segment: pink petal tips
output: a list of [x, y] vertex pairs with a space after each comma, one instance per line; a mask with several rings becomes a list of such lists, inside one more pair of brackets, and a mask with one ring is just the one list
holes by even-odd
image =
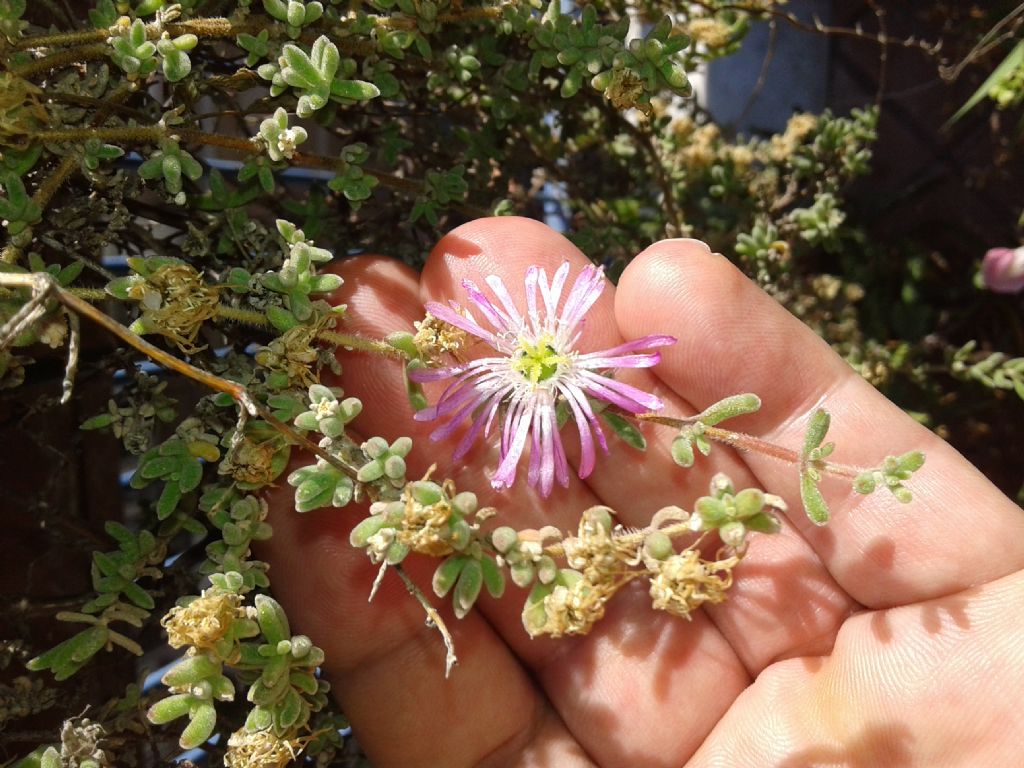
[[581, 445], [580, 478], [588, 477], [595, 465], [595, 442], [607, 452], [607, 444], [592, 403], [606, 403], [631, 414], [661, 409], [659, 398], [602, 374], [615, 369], [652, 367], [661, 359], [656, 349], [676, 342], [672, 336], [654, 335], [629, 341], [609, 349], [582, 353], [575, 348], [583, 320], [606, 286], [602, 268], [587, 265], [576, 277], [562, 302], [570, 267], [567, 261], [549, 278], [544, 268], [530, 267], [524, 279], [525, 306], [518, 305], [500, 278], [491, 274], [485, 281], [495, 301], [469, 280], [462, 281], [473, 311], [431, 302], [425, 307], [433, 316], [459, 328], [491, 346], [498, 355], [440, 368], [410, 371], [410, 377], [419, 382], [450, 380], [437, 403], [416, 413], [416, 420], [448, 419], [431, 434], [437, 440], [451, 436], [466, 418], [471, 425], [456, 447], [455, 458], [463, 457], [480, 434], [488, 435], [494, 423], [501, 424], [500, 462], [490, 481], [495, 489], [509, 488], [515, 481], [520, 460], [528, 452], [528, 483], [547, 497], [556, 481], [565, 488], [569, 482], [569, 467], [558, 424], [560, 406], [575, 422]]
[[1017, 293], [1024, 290], [1024, 246], [1013, 249], [1007, 248], [994, 248], [987, 251], [984, 257], [982, 265], [982, 281], [985, 287], [994, 292], [1003, 293]]

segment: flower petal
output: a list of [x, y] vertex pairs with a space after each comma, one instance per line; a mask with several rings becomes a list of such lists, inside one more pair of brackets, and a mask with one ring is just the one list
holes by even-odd
[[535, 334], [540, 334], [542, 331], [542, 322], [538, 313], [537, 300], [537, 289], [540, 269], [533, 264], [528, 268], [524, 282], [528, 314]]
[[469, 297], [477, 306], [494, 328], [500, 332], [514, 331], [519, 330], [514, 325], [510, 317], [500, 309], [469, 279], [462, 279], [462, 285]]
[[491, 358], [481, 358], [465, 363], [450, 366], [435, 368], [420, 368], [409, 371], [409, 377], [412, 381], [420, 383], [431, 382], [462, 375], [469, 371], [506, 364], [507, 358], [489, 357]]
[[552, 409], [551, 423], [556, 479], [562, 487], [568, 487], [569, 477], [568, 462], [567, 458], [558, 427], [558, 422], [557, 413]]
[[595, 357], [610, 357], [672, 345], [678, 341], [675, 337], [668, 335], [648, 335], [613, 347], [584, 354], [579, 356], [578, 360], [585, 360]]
[[575, 363], [580, 369], [634, 368], [643, 368], [652, 367], [660, 362], [661, 358], [658, 352], [653, 353], [607, 357], [579, 358]]
[[502, 393], [499, 389], [490, 395], [491, 399], [483, 403], [479, 412], [471, 424], [470, 428], [460, 440], [453, 453], [453, 460], [459, 461], [466, 455], [485, 424], [489, 425], [502, 399]]
[[438, 400], [435, 406], [416, 412], [414, 419], [418, 421], [427, 421], [441, 417], [453, 411], [462, 403], [474, 396], [474, 393], [483, 393], [492, 392], [500, 383], [503, 377], [500, 373], [475, 371], [462, 377], [448, 387]]
[[490, 275], [485, 278], [486, 282], [501, 303], [507, 316], [515, 326], [520, 327], [524, 324], [524, 319], [508, 290], [499, 276], [495, 275]]
[[579, 370], [578, 374], [581, 379], [580, 386], [588, 394], [598, 399], [606, 401], [633, 413], [658, 410], [663, 407], [663, 403], [660, 399], [653, 395], [630, 385], [605, 377], [600, 376], [587, 370]]
[[575, 383], [571, 383], [567, 382], [559, 388], [571, 403], [574, 402], [584, 415], [592, 430], [597, 439], [598, 443], [604, 452], [608, 453], [608, 446], [601, 426], [588, 401], [585, 393], [581, 387]]
[[559, 332], [568, 336], [605, 289], [605, 282], [602, 269], [598, 267], [587, 266], [580, 274], [575, 281], [560, 315], [558, 321]]
[[465, 417], [487, 400], [492, 393], [490, 392], [478, 392], [474, 390], [473, 393], [476, 397], [471, 398], [460, 407], [451, 417], [448, 421], [434, 430], [430, 435], [431, 441], [440, 441], [448, 438], [456, 431], [463, 421]]
[[545, 305], [548, 330], [552, 330], [557, 316], [557, 308], [570, 267], [569, 262], [565, 260], [555, 272], [549, 287], [546, 272], [541, 269], [540, 290]]
[[513, 425], [514, 435], [509, 441], [508, 449], [491, 481], [492, 487], [499, 490], [510, 487], [514, 483], [517, 465], [523, 451], [530, 429], [535, 403], [528, 399], [522, 402]]
[[436, 318], [461, 329], [483, 340], [496, 347], [496, 338], [493, 333], [484, 329], [474, 320], [469, 319], [453, 309], [437, 302], [428, 302], [424, 305], [426, 310]]
[[595, 463], [595, 449], [593, 435], [589, 424], [589, 420], [582, 410], [576, 398], [586, 399], [582, 392], [576, 392], [575, 387], [571, 393], [563, 387], [562, 392], [573, 414], [579, 435], [581, 448], [580, 464], [578, 470], [578, 476], [583, 479], [589, 476], [593, 470]]

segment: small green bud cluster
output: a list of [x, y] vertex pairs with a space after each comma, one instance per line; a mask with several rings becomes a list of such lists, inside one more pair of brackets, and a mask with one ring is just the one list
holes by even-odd
[[120, 25], [120, 33], [107, 39], [112, 48], [111, 57], [115, 64], [125, 72], [129, 80], [145, 78], [156, 70], [159, 63], [162, 67], [163, 73], [169, 82], [177, 82], [185, 78], [191, 70], [191, 62], [187, 52], [195, 48], [198, 43], [197, 35], [188, 33], [173, 38], [165, 31], [155, 43], [149, 40], [146, 24], [138, 17], [129, 25], [124, 17], [124, 23]]
[[831, 189], [854, 176], [863, 175], [870, 170], [871, 146], [877, 137], [878, 110], [873, 108], [851, 110], [850, 117], [837, 117], [827, 111], [820, 116], [816, 128], [794, 152], [790, 160], [797, 178], [827, 181]]
[[328, 182], [328, 187], [332, 190], [341, 194], [348, 200], [353, 211], [358, 210], [363, 202], [370, 198], [373, 190], [378, 184], [378, 179], [374, 176], [365, 172], [362, 166], [370, 156], [366, 143], [357, 142], [347, 146], [341, 150], [336, 176]]
[[909, 503], [912, 499], [912, 493], [903, 483], [925, 464], [925, 455], [919, 451], [912, 451], [900, 456], [890, 456], [886, 458], [880, 468], [867, 471], [857, 476], [854, 482], [854, 489], [861, 494], [870, 494], [878, 487], [883, 486], [887, 488], [900, 503]]
[[192, 64], [187, 52], [193, 49], [198, 43], [198, 37], [193, 34], [184, 34], [171, 39], [168, 32], [163, 32], [156, 43], [156, 48], [162, 59], [161, 63], [164, 74], [169, 82], [177, 82], [183, 79], [191, 72]]
[[208, 576], [217, 573], [235, 572], [241, 574], [245, 591], [269, 586], [266, 563], [251, 560], [251, 542], [270, 539], [273, 530], [266, 520], [268, 506], [265, 499], [250, 495], [232, 500], [233, 495], [231, 491], [220, 486], [215, 486], [202, 495], [199, 505], [200, 509], [206, 512], [210, 523], [221, 532], [221, 538], [210, 543], [206, 548], [207, 559], [199, 568], [200, 573]]
[[336, 463], [319, 456], [315, 464], [300, 468], [289, 474], [288, 483], [296, 487], [296, 508], [300, 513], [326, 506], [341, 507], [366, 495], [376, 499], [395, 499], [406, 484], [406, 458], [413, 445], [409, 437], [400, 437], [390, 443], [382, 437], [373, 437], [358, 445], [345, 433], [345, 426], [358, 416], [363, 406], [357, 398], [340, 399], [342, 391], [315, 384], [309, 388], [309, 407], [294, 417], [294, 425], [302, 431], [316, 431], [323, 435], [320, 445], [336, 459]]
[[778, 227], [769, 220], [759, 218], [753, 225], [750, 231], [738, 234], [735, 248], [737, 253], [746, 258], [750, 263], [755, 265], [758, 271], [756, 276], [759, 282], [767, 283], [771, 278], [770, 266], [771, 262], [785, 263], [789, 252], [789, 244], [781, 238]]
[[423, 194], [418, 196], [410, 214], [410, 221], [414, 222], [421, 218], [425, 218], [432, 226], [436, 226], [438, 222], [438, 213], [452, 203], [464, 200], [468, 191], [468, 185], [464, 178], [465, 170], [464, 165], [458, 165], [448, 171], [427, 171]]
[[300, 0], [263, 0], [264, 9], [274, 18], [285, 23], [288, 35], [293, 39], [298, 38], [302, 31], [302, 27], [310, 25], [317, 21], [323, 14], [324, 10], [323, 3], [314, 1], [306, 2]]
[[281, 269], [277, 271], [268, 271], [261, 277], [264, 287], [275, 293], [284, 294], [285, 308], [271, 305], [267, 309], [267, 318], [278, 330], [285, 331], [311, 319], [314, 314], [313, 302], [309, 298], [311, 294], [332, 292], [342, 285], [343, 279], [333, 274], [317, 274], [313, 264], [328, 262], [333, 258], [328, 250], [314, 247], [312, 241], [308, 241], [303, 231], [286, 220], [278, 219], [277, 224], [278, 231], [288, 245], [289, 253]]
[[95, 138], [90, 138], [83, 145], [81, 167], [85, 173], [96, 171], [100, 167], [101, 163], [119, 158], [124, 155], [124, 150], [119, 147], [105, 143]]
[[172, 693], [154, 704], [148, 711], [148, 719], [158, 726], [186, 716], [190, 720], [181, 733], [179, 744], [183, 749], [191, 749], [202, 745], [212, 734], [216, 725], [217, 716], [215, 701], [233, 701], [235, 693], [234, 683], [223, 673], [223, 663], [207, 654], [187, 656], [163, 675], [161, 681]]
[[107, 41], [112, 47], [111, 57], [116, 65], [127, 74], [129, 79], [143, 78], [155, 71], [158, 65], [157, 55], [157, 47], [153, 42], [149, 41], [145, 22], [137, 18], [133, 23], [121, 25], [120, 35], [112, 36]]
[[291, 635], [289, 624], [283, 609], [272, 597], [260, 594], [254, 598], [255, 617], [265, 642], [259, 644], [247, 643], [242, 645], [238, 662], [234, 665], [244, 679], [250, 683], [248, 698], [254, 705], [246, 721], [246, 729], [251, 732], [270, 729], [279, 737], [286, 738], [307, 725], [313, 713], [323, 708], [329, 688], [327, 683], [317, 677], [316, 669], [324, 662], [324, 652], [305, 635]]
[[162, 481], [164, 486], [156, 505], [157, 517], [162, 520], [168, 518], [177, 507], [183, 496], [198, 487], [203, 477], [203, 465], [195, 449], [176, 435], [140, 456], [138, 467], [131, 480], [131, 487], [138, 489], [145, 487], [154, 481]]
[[315, 464], [294, 470], [287, 478], [289, 484], [296, 488], [295, 497], [295, 510], [302, 513], [328, 506], [339, 507], [345, 506], [354, 498], [355, 486], [351, 477], [320, 457]]
[[390, 444], [383, 437], [375, 436], [364, 442], [360, 447], [368, 460], [358, 469], [357, 480], [362, 483], [388, 483], [395, 488], [402, 488], [405, 484], [406, 465], [405, 459], [412, 447], [412, 440], [407, 437], [399, 437]]
[[479, 509], [476, 495], [469, 492], [456, 493], [450, 481], [440, 485], [428, 480], [407, 483], [401, 501], [375, 502], [370, 508], [371, 515], [356, 526], [350, 534], [351, 545], [365, 550], [372, 562], [393, 565], [401, 563], [410, 552], [445, 558], [436, 568], [432, 582], [433, 590], [440, 598], [452, 593], [453, 610], [458, 618], [463, 618], [472, 608], [484, 586], [493, 597], [500, 597], [504, 591], [505, 583], [499, 560], [486, 551], [480, 535], [480, 523], [489, 517], [493, 510]]
[[260, 66], [257, 71], [263, 79], [271, 81], [270, 96], [278, 96], [291, 86], [299, 93], [296, 111], [300, 118], [309, 117], [333, 100], [343, 104], [369, 100], [380, 95], [380, 91], [373, 83], [349, 78], [357, 71], [357, 63], [351, 58], [342, 59], [337, 46], [323, 35], [316, 40], [308, 53], [296, 44], [288, 43], [283, 46], [280, 57], [276, 63], [268, 63]]
[[246, 33], [242, 33], [236, 38], [236, 42], [239, 47], [247, 53], [246, 65], [250, 67], [254, 66], [260, 61], [269, 55], [272, 47], [269, 35], [269, 30], [263, 29], [256, 36]]
[[278, 107], [272, 116], [262, 121], [260, 125], [259, 136], [263, 143], [271, 160], [275, 162], [290, 159], [294, 156], [297, 146], [306, 141], [308, 135], [305, 129], [299, 126], [289, 128], [288, 114], [283, 107]]
[[649, 109], [651, 95], [665, 88], [684, 95], [689, 89], [688, 79], [678, 55], [690, 42], [686, 36], [673, 34], [672, 23], [667, 16], [661, 19], [642, 40], [632, 40], [628, 46], [623, 44], [630, 20], [624, 15], [615, 24], [605, 25], [599, 24], [596, 7], [586, 5], [578, 21], [569, 15], [563, 14], [558, 0], [553, 0], [536, 26], [531, 46], [535, 51], [529, 65], [529, 76], [536, 81], [542, 68], [566, 67], [566, 73], [561, 85], [561, 96], [569, 99], [578, 92], [588, 76], [592, 87], [601, 92], [617, 108], [639, 107], [645, 111]]
[[340, 437], [344, 432], [346, 425], [356, 418], [362, 410], [362, 404], [359, 399], [352, 397], [339, 400], [340, 389], [333, 389], [317, 384], [309, 388], [310, 409], [295, 416], [294, 423], [298, 429], [321, 432], [325, 437], [335, 438]]
[[835, 194], [824, 192], [815, 197], [813, 204], [807, 208], [797, 208], [792, 210], [789, 215], [802, 239], [813, 245], [822, 245], [826, 250], [837, 251], [839, 247], [839, 230], [845, 219], [846, 215], [838, 206]]
[[183, 177], [195, 181], [202, 177], [202, 165], [189, 153], [181, 148], [176, 140], [169, 138], [160, 142], [160, 149], [155, 151], [139, 166], [138, 173], [141, 178], [148, 180], [162, 179], [167, 192], [178, 205], [185, 205], [186, 197], [183, 188]]
[[704, 456], [708, 456], [711, 449], [710, 441], [705, 436], [705, 427], [715, 425], [728, 419], [756, 412], [760, 409], [761, 401], [756, 395], [748, 393], [728, 397], [710, 406], [699, 414], [688, 419], [688, 424], [681, 429], [671, 446], [671, 454], [675, 462], [685, 468], [692, 467], [695, 459], [694, 447]]
[[717, 530], [724, 544], [736, 550], [742, 550], [746, 545], [747, 532], [776, 533], [780, 530], [780, 522], [772, 510], [785, 511], [785, 502], [779, 497], [765, 493], [757, 488], [749, 488], [736, 493], [728, 477], [719, 472], [712, 479], [710, 485], [710, 495], [699, 498], [695, 503], [695, 514], [690, 518], [691, 528], [695, 531], [706, 531]]
[[550, 538], [557, 540], [562, 536], [554, 527], [546, 527], [538, 531], [517, 531], [507, 526], [502, 526], [495, 529], [490, 536], [492, 545], [501, 557], [500, 564], [509, 568], [511, 579], [516, 586], [523, 588], [530, 586], [535, 580], [543, 584], [551, 584], [557, 575], [558, 567], [554, 559], [544, 552], [544, 540]]
[[975, 362], [971, 362], [971, 356], [977, 346], [977, 342], [972, 340], [954, 352], [950, 365], [950, 371], [954, 377], [963, 380], [977, 382], [988, 388], [1009, 390], [1013, 391], [1024, 401], [1024, 357], [1011, 358], [1002, 352], [994, 352]]
[[41, 208], [27, 192], [21, 179], [16, 173], [10, 171], [0, 174], [0, 183], [7, 197], [0, 197], [0, 216], [13, 244], [17, 246], [26, 245], [32, 238], [32, 226], [41, 220], [42, 212]]

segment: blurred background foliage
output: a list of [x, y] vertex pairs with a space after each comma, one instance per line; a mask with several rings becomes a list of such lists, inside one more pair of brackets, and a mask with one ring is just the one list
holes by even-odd
[[[344, 326], [322, 299], [334, 286], [312, 264], [364, 252], [385, 253], [418, 266], [441, 234], [464, 221], [494, 213], [537, 217], [560, 229], [614, 278], [637, 252], [662, 237], [691, 236], [707, 240], [828, 341], [864, 377], [961, 450], [1011, 496], [1023, 497], [1019, 436], [1024, 425], [1024, 317], [1020, 295], [992, 293], [977, 276], [985, 250], [1022, 244], [1021, 103], [1024, 96], [1024, 7], [1011, 2], [911, 4], [881, 0], [597, 1], [589, 4], [450, 0], [185, 0], [0, 0], [0, 212], [4, 225], [2, 271], [43, 271], [117, 320], [201, 368], [249, 385], [286, 421], [304, 408], [305, 389], [334, 366], [330, 333]], [[173, 659], [160, 624], [181, 597], [230, 614], [245, 592], [267, 589], [267, 577], [248, 544], [271, 533], [250, 491], [272, 482], [287, 463], [288, 446], [247, 432], [251, 455], [228, 454], [234, 421], [224, 404], [86, 325], [74, 398], [58, 405], [67, 325], [55, 314], [0, 353], [0, 447], [7, 519], [0, 557], [0, 764], [45, 765], [157, 765], [219, 733], [194, 760], [222, 762], [231, 732], [292, 734], [320, 766], [359, 761], [312, 670], [316, 656], [262, 597], [259, 619], [236, 622], [231, 648], [274, 646], [259, 658], [229, 659], [230, 680], [217, 669], [192, 669], [172, 690], [205, 685], [206, 702], [224, 685], [241, 692], [215, 709], [181, 704], [193, 732], [149, 725], [145, 712], [167, 693], [151, 674]], [[278, 655], [300, 694], [273, 693], [262, 732], [243, 693]], [[292, 758], [280, 743], [237, 745], [229, 765], [284, 765]], [[0, 320], [7, 321], [26, 301], [24, 290], [1, 289]], [[67, 647], [68, 625], [57, 616], [90, 625]], [[24, 670], [31, 657], [66, 681]]]

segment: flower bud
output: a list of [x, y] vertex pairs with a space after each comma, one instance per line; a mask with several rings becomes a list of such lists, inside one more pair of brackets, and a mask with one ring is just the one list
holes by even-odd
[[988, 250], [984, 257], [981, 270], [982, 284], [991, 291], [999, 293], [1017, 293], [1024, 290], [1024, 245], [1015, 249], [1005, 248], [996, 248]]

